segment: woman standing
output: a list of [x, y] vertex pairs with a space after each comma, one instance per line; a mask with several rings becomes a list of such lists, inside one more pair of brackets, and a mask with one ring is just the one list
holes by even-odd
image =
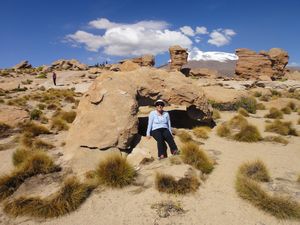
[[157, 142], [158, 154], [159, 159], [167, 158], [167, 154], [165, 141], [167, 142], [170, 148], [172, 154], [178, 154], [178, 149], [175, 143], [172, 135], [170, 118], [169, 113], [163, 110], [163, 109], [165, 105], [164, 101], [160, 100], [155, 101], [156, 110], [151, 111], [149, 115], [147, 131], [147, 138], [150, 139], [152, 135]]

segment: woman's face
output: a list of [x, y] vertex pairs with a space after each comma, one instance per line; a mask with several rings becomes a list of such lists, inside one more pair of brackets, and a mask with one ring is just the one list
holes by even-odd
[[164, 104], [163, 106], [163, 104], [160, 104], [156, 105], [156, 107], [157, 111], [161, 111], [159, 112], [163, 111]]

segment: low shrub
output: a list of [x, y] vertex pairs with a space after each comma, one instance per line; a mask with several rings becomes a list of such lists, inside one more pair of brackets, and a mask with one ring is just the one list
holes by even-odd
[[37, 136], [41, 134], [48, 134], [52, 133], [45, 127], [46, 126], [40, 125], [32, 121], [28, 122], [27, 122], [23, 124], [20, 124], [20, 125], [22, 132], [27, 132], [33, 135], [33, 136]]
[[269, 142], [273, 142], [280, 143], [286, 145], [289, 143], [288, 140], [287, 140], [284, 138], [280, 136], [267, 136], [263, 138], [264, 141]]
[[260, 133], [256, 127], [252, 125], [248, 124], [248, 125], [242, 127], [240, 131], [236, 134], [233, 137], [234, 140], [242, 142], [257, 142], [261, 140], [262, 140], [261, 134]]
[[108, 186], [114, 187], [121, 188], [132, 183], [136, 174], [136, 172], [133, 167], [127, 162], [125, 158], [118, 154], [112, 154], [112, 155], [103, 160], [98, 166], [97, 171], [97, 175], [101, 184]]
[[248, 126], [248, 122], [246, 118], [239, 114], [240, 115], [237, 115], [230, 119], [229, 123], [228, 124], [231, 129], [240, 129], [246, 126], [247, 124]]
[[230, 137], [231, 135], [231, 131], [228, 125], [226, 124], [228, 123], [224, 123], [220, 124], [217, 128], [217, 135], [221, 137]]
[[3, 122], [0, 122], [0, 138], [2, 137], [6, 137], [10, 135], [12, 128], [11, 126]]
[[180, 141], [184, 143], [187, 142], [192, 141], [192, 137], [188, 132], [184, 131], [179, 131], [177, 134], [178, 138], [179, 136]]
[[272, 107], [271, 109], [270, 107], [269, 113], [264, 116], [266, 118], [278, 119], [282, 119], [283, 117], [283, 113], [281, 111], [274, 107]]
[[[4, 199], [14, 193], [18, 188], [26, 179], [39, 174], [45, 174], [60, 171], [60, 167], [56, 166], [51, 158], [43, 152], [35, 152], [27, 157], [25, 157], [23, 162], [20, 162], [19, 166], [14, 169], [11, 174], [0, 177], [0, 201]], [[23, 160], [19, 158], [19, 160]]]
[[249, 115], [247, 111], [243, 108], [239, 108], [238, 111], [239, 114], [245, 117], [249, 117]]
[[155, 184], [156, 188], [159, 192], [163, 192], [171, 194], [186, 194], [188, 193], [197, 191], [198, 187], [200, 186], [200, 182], [199, 181], [195, 176], [181, 178], [177, 182], [173, 176], [160, 173], [157, 173], [155, 179]]
[[71, 123], [75, 120], [76, 116], [77, 115], [75, 111], [70, 111], [66, 112], [68, 111], [58, 110], [60, 111], [56, 111], [53, 116], [54, 119], [54, 117], [56, 118], [60, 118], [65, 121], [69, 123]]
[[69, 127], [65, 121], [66, 120], [64, 120], [59, 117], [56, 117], [52, 119], [51, 128], [52, 129], [56, 130], [57, 131], [68, 130], [69, 128]]
[[266, 108], [264, 104], [262, 103], [258, 103], [256, 107], [258, 111], [259, 110], [265, 110]]
[[39, 74], [34, 78], [45, 79], [47, 78], [47, 74], [45, 73], [41, 73]]
[[216, 120], [221, 118], [220, 112], [216, 109], [213, 109], [213, 113], [212, 117], [215, 121]]
[[266, 125], [265, 130], [266, 131], [276, 133], [282, 135], [289, 135], [298, 136], [297, 131], [292, 127], [292, 123], [290, 122], [283, 122], [279, 120], [275, 120], [274, 122]]
[[270, 95], [261, 95], [263, 96], [259, 97], [259, 100], [262, 101], [266, 102], [270, 101], [271, 97]]
[[270, 176], [266, 166], [261, 160], [255, 160], [255, 161], [242, 164], [239, 169], [239, 174], [252, 179], [256, 181], [265, 182], [269, 182], [270, 180]]
[[211, 129], [208, 127], [195, 127], [194, 129], [193, 127], [193, 131], [192, 129], [194, 135], [198, 138], [207, 139], [209, 138], [208, 133]]
[[262, 93], [257, 91], [256, 90], [253, 94], [254, 97], [261, 97], [262, 95]]
[[46, 105], [42, 103], [38, 103], [40, 104], [37, 104], [38, 109], [43, 110], [46, 108]]
[[171, 200], [167, 200], [169, 201], [164, 201], [159, 203], [153, 204], [151, 205], [151, 209], [156, 209], [158, 216], [162, 218], [165, 218], [171, 215], [178, 214], [182, 214], [186, 212], [182, 207], [180, 203], [181, 202], [175, 202]]
[[272, 96], [282, 97], [280, 96], [282, 96], [281, 92], [278, 91], [274, 89], [269, 90], [271, 91]]
[[240, 108], [244, 108], [246, 110], [250, 113], [251, 113], [255, 114], [256, 112], [256, 108], [257, 102], [255, 98], [251, 97], [241, 97], [235, 104], [236, 109]]
[[291, 114], [292, 111], [290, 107], [287, 106], [281, 109], [281, 111], [285, 114]]
[[39, 197], [20, 197], [16, 199], [9, 201], [4, 204], [4, 211], [9, 214], [13, 216], [30, 216], [40, 218], [49, 218], [58, 217], [69, 213], [76, 210], [89, 196], [96, 187], [94, 183], [87, 182], [81, 183], [77, 179], [73, 177], [65, 181], [63, 187], [57, 192], [43, 199]]
[[292, 111], [296, 111], [297, 109], [297, 107], [295, 103], [291, 101], [287, 104], [287, 108], [288, 106]]
[[300, 205], [296, 202], [287, 197], [277, 196], [272, 196], [262, 189], [257, 181], [251, 179], [244, 176], [238, 175], [236, 181], [235, 187], [240, 197], [248, 201], [256, 207], [280, 219], [300, 219]]
[[210, 173], [213, 169], [214, 167], [212, 162], [211, 161], [202, 149], [200, 149], [198, 145], [192, 142], [186, 142], [181, 148], [181, 157], [184, 163], [188, 164], [200, 170], [204, 173]]
[[35, 109], [31, 111], [30, 114], [30, 119], [33, 120], [39, 120], [41, 117], [43, 113], [42, 111], [38, 109]]

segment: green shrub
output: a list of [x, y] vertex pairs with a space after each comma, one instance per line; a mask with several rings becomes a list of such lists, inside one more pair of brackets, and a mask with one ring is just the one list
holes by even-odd
[[192, 166], [200, 170], [204, 173], [210, 173], [213, 169], [214, 168], [213, 164], [206, 154], [204, 152], [202, 149], [200, 149], [198, 145], [192, 142], [187, 142], [189, 143], [185, 143], [181, 148], [181, 155], [183, 162]]
[[255, 114], [256, 112], [256, 108], [257, 102], [255, 98], [251, 97], [242, 97], [235, 103], [235, 107], [236, 109], [243, 108], [249, 112], [250, 113], [251, 113]]
[[42, 79], [46, 79], [47, 78], [47, 74], [45, 73], [41, 73], [39, 74], [34, 78]]
[[31, 111], [30, 114], [30, 119], [33, 120], [39, 120], [41, 117], [43, 113], [42, 111], [38, 109], [35, 109]]

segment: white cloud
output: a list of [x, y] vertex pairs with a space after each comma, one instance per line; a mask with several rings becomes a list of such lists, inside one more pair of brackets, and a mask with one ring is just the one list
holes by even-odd
[[105, 18], [99, 18], [99, 19], [91, 21], [89, 23], [90, 26], [97, 29], [105, 29], [105, 30], [117, 27], [125, 27], [138, 28], [155, 29], [162, 30], [160, 29], [165, 29], [168, 27], [168, 23], [167, 23], [164, 21], [155, 21], [151, 20], [147, 21], [140, 21], [136, 23], [130, 24], [120, 23], [116, 23], [112, 22]]
[[196, 30], [196, 34], [208, 34], [207, 28], [203, 26], [199, 27], [197, 25]]
[[218, 29], [216, 30], [212, 30], [214, 31], [209, 34], [210, 38], [207, 42], [218, 47], [225, 45], [230, 43], [232, 36], [236, 35], [236, 33], [231, 29]]
[[180, 27], [181, 32], [186, 35], [189, 36], [194, 36], [195, 34], [194, 30], [189, 26], [182, 26], [184, 27]]
[[232, 53], [220, 52], [212, 52], [214, 51], [208, 52], [204, 52], [200, 50], [196, 47], [194, 47], [190, 52], [189, 50], [188, 60], [194, 60], [213, 61], [217, 61], [224, 62], [230, 60], [237, 60], [238, 58], [238, 56]]
[[84, 31], [80, 31], [80, 30], [75, 33], [70, 35], [67, 35], [66, 38], [67, 40], [73, 43], [77, 43], [86, 45], [86, 49], [90, 51], [97, 52], [100, 47], [104, 46], [104, 40], [101, 36], [95, 35]]
[[195, 40], [196, 44], [197, 43], [201, 42], [201, 38], [200, 37], [196, 37]]
[[83, 44], [88, 51], [99, 51], [102, 47], [106, 54], [117, 56], [127, 56], [131, 55], [135, 56], [145, 54], [159, 54], [168, 51], [168, 48], [173, 45], [179, 45], [185, 48], [190, 48], [193, 42], [185, 35], [178, 31], [173, 31], [165, 28], [167, 27], [167, 23], [162, 21], [142, 21], [132, 24], [120, 24], [111, 22], [106, 19], [102, 18], [91, 22], [88, 24], [98, 29], [105, 29], [104, 35], [94, 35], [94, 34], [82, 31], [78, 31], [73, 34], [67, 35], [66, 38], [69, 42]]

